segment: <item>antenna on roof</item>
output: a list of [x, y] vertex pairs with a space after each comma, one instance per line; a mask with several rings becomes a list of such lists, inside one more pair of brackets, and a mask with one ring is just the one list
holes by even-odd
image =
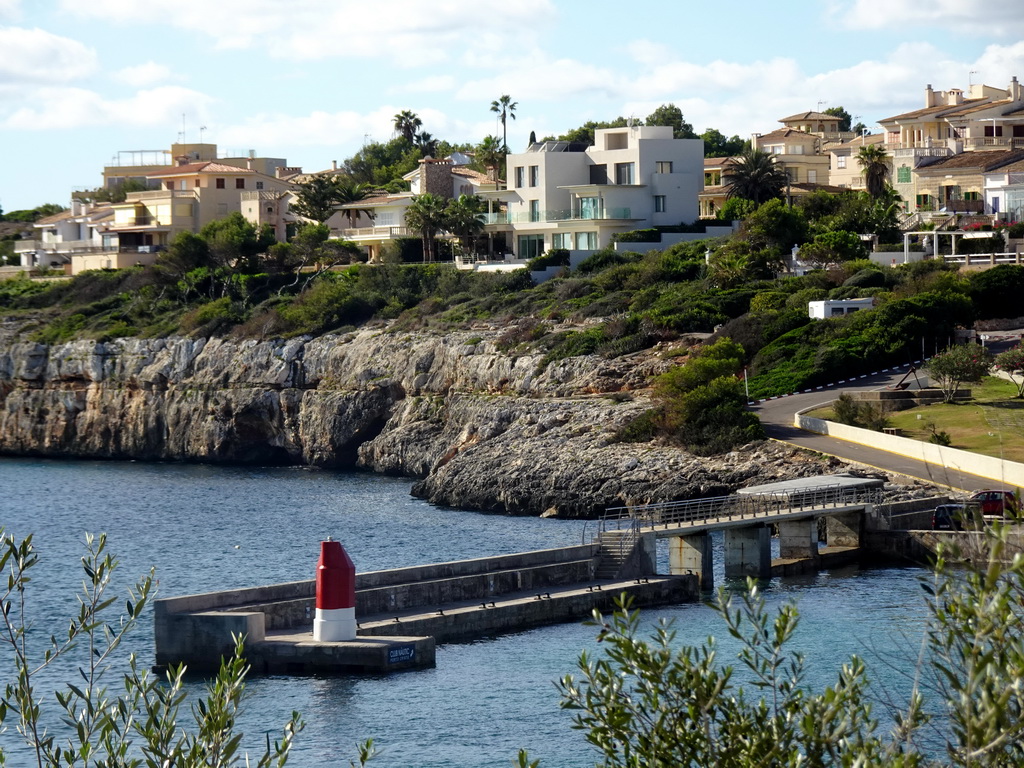
[[207, 126], [203, 125], [199, 127], [199, 143], [203, 143], [203, 134], [206, 129], [207, 131]]
[[817, 107], [816, 111], [820, 112], [823, 105], [827, 105], [829, 103], [825, 100], [819, 100], [817, 103]]

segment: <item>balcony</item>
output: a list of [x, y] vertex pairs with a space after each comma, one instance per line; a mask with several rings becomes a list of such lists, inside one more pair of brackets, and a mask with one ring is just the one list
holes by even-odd
[[952, 156], [953, 152], [950, 148], [943, 146], [919, 146], [905, 145], [894, 149], [892, 153], [895, 160], [902, 160], [935, 157], [939, 158]]
[[128, 203], [167, 198], [185, 199], [195, 199], [196, 195], [194, 190], [150, 190], [144, 191], [127, 193], [125, 202]]
[[342, 237], [347, 239], [366, 238], [387, 239], [401, 237], [418, 236], [418, 233], [412, 231], [406, 227], [384, 226], [372, 226], [374, 227], [350, 228], [341, 230]]
[[986, 136], [969, 138], [965, 140], [965, 148], [973, 150], [996, 149], [1024, 149], [1024, 137], [992, 137]]
[[627, 220], [632, 218], [630, 208], [610, 208], [602, 210], [592, 211], [568, 210], [549, 210], [534, 212], [511, 213], [507, 214], [507, 223], [547, 223], [567, 221], [612, 220]]

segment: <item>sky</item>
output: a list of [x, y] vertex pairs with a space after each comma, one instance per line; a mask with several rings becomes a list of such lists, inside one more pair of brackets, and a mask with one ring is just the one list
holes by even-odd
[[127, 150], [167, 150], [176, 141], [216, 143], [222, 156], [256, 155], [283, 158], [307, 171], [322, 170], [353, 155], [365, 142], [391, 139], [395, 113], [411, 109], [435, 138], [475, 143], [501, 130], [489, 103], [507, 93], [518, 106], [508, 125], [508, 143], [514, 152], [525, 147], [531, 129], [538, 137], [561, 134], [590, 120], [648, 116], [660, 104], [675, 103], [698, 132], [714, 127], [728, 136], [774, 131], [781, 116], [840, 105], [875, 132], [878, 120], [923, 106], [925, 84], [943, 90], [981, 83], [1006, 88], [1013, 75], [1024, 81], [1024, 0], [811, 0], [706, 2], [702, 0], [357, 0], [0, 0], [0, 207], [9, 212], [48, 203], [68, 204], [73, 190], [100, 186], [103, 168]]

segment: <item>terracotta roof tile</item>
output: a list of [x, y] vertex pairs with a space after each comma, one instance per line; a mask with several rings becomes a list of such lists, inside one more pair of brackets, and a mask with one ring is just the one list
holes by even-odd
[[35, 225], [46, 225], [60, 222], [71, 218], [72, 214], [70, 210], [65, 210], [65, 211], [45, 217], [39, 219], [34, 222]]
[[955, 110], [944, 115], [944, 117], [956, 117], [991, 108], [996, 108], [1014, 103], [1008, 99], [1003, 100], [979, 103], [978, 104], [966, 105], [961, 109]]
[[920, 118], [930, 116], [940, 116], [949, 111], [955, 111], [960, 110], [970, 105], [983, 101], [987, 104], [987, 100], [976, 100], [967, 100], [959, 105], [939, 105], [920, 109], [881, 119], [880, 123], [894, 121]]
[[838, 120], [839, 118], [835, 115], [814, 111], [809, 111], [804, 113], [799, 113], [788, 117], [780, 118], [778, 122], [790, 122], [802, 120]]
[[769, 133], [760, 135], [756, 140], [761, 141], [768, 139], [776, 139], [787, 138], [791, 136], [798, 136], [817, 141], [818, 137], [814, 134], [789, 128], [780, 128]]
[[154, 178], [183, 175], [194, 175], [199, 173], [236, 174], [240, 173], [247, 174], [255, 174], [254, 169], [242, 168], [212, 161], [208, 161], [177, 166], [164, 170], [148, 173], [147, 177]]
[[935, 170], [966, 169], [979, 169], [987, 171], [1024, 158], [1024, 150], [988, 150], [965, 152], [940, 159], [935, 162], [920, 166], [916, 172], [920, 173]]
[[863, 138], [859, 136], [832, 147], [829, 149], [832, 151], [839, 149], [856, 149], [867, 144], [868, 146], [883, 143], [885, 139], [885, 134], [878, 134], [871, 134]]
[[487, 183], [493, 183], [493, 180], [485, 174], [479, 172], [468, 168], [464, 166], [456, 166], [451, 169], [451, 174]]

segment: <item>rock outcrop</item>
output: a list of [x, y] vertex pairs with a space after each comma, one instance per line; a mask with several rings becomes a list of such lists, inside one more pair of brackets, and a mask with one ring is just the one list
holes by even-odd
[[106, 343], [80, 341], [49, 347], [20, 340], [0, 330], [0, 454], [306, 465], [362, 469], [420, 478], [413, 492], [436, 503], [508, 513], [588, 517], [610, 506], [714, 495], [753, 483], [823, 472], [822, 462], [780, 445], [759, 443], [711, 461], [665, 446], [613, 442], [614, 431], [649, 406], [638, 389], [668, 364], [655, 355], [607, 360], [595, 356], [571, 358], [541, 367], [539, 354], [505, 354], [495, 346], [496, 331], [431, 335], [374, 330], [308, 339], [249, 341], [180, 338], [122, 339]]

